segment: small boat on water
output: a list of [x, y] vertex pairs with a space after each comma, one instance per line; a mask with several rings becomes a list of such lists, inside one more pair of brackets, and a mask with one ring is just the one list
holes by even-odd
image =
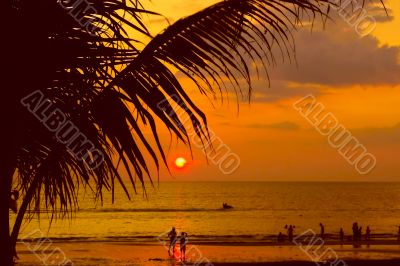
[[226, 204], [228, 203], [223, 203], [222, 207], [223, 205], [223, 209], [233, 209], [233, 206]]

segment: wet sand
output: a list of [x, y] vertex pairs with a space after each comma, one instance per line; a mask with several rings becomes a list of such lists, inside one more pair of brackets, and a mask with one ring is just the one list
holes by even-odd
[[[272, 266], [314, 266], [317, 264], [312, 262], [292, 261], [294, 262], [281, 262], [259, 263], [214, 263], [215, 266], [255, 266], [259, 265]], [[346, 260], [345, 265], [352, 266], [396, 266], [400, 265], [400, 260], [371, 260], [367, 261], [365, 260], [359, 260], [357, 261], [347, 261]], [[320, 264], [321, 266], [324, 264]]]
[[[20, 259], [17, 265], [24, 266], [55, 265], [78, 265], [88, 266], [111, 265], [121, 266], [136, 265], [152, 266], [173, 265], [199, 265], [200, 261], [202, 266], [210, 263], [223, 266], [237, 265], [298, 266], [325, 265], [311, 255], [313, 250], [305, 253], [300, 247], [292, 245], [252, 245], [248, 243], [244, 245], [229, 243], [225, 245], [221, 243], [187, 245], [187, 263], [179, 262], [179, 255], [177, 250], [175, 259], [169, 257], [165, 246], [161, 243], [99, 242], [53, 242], [45, 241], [41, 243], [19, 243], [17, 247]], [[391, 241], [392, 244], [385, 243], [366, 245], [356, 248], [351, 245], [324, 245], [323, 249], [332, 249], [340, 260], [346, 263], [337, 265], [362, 266], [389, 266], [400, 265], [400, 244]]]

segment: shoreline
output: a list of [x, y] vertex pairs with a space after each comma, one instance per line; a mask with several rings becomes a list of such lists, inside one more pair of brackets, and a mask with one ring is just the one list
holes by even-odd
[[[28, 243], [39, 242], [45, 239], [54, 243], [107, 243], [131, 245], [146, 245], [159, 246], [161, 241], [162, 242], [168, 241], [168, 239], [157, 239], [155, 236], [152, 240], [148, 239], [145, 240], [141, 239], [113, 238], [105, 239], [107, 238], [97, 239], [93, 238], [81, 239], [72, 239], [48, 238], [20, 239], [19, 238], [18, 243]], [[288, 241], [281, 242], [266, 240], [245, 240], [241, 239], [237, 241], [231, 240], [201, 240], [189, 238], [190, 244], [208, 246], [295, 246], [297, 245]], [[400, 241], [396, 239], [381, 239], [383, 240], [344, 241], [342, 242], [338, 240], [325, 240], [323, 245], [332, 246], [394, 246], [398, 245], [400, 248]], [[300, 241], [300, 243], [307, 244], [307, 241]]]

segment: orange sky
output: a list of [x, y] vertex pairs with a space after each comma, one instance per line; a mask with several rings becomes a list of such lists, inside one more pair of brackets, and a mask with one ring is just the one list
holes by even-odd
[[[208, 116], [210, 129], [240, 158], [241, 164], [237, 171], [230, 175], [224, 175], [217, 166], [211, 162], [207, 165], [206, 156], [197, 148], [193, 147], [194, 159], [190, 160], [190, 152], [186, 147], [174, 141], [168, 156], [172, 163], [178, 155], [186, 157], [190, 163], [183, 171], [172, 167], [173, 178], [162, 170], [161, 179], [182, 181], [201, 180], [229, 181], [244, 180], [281, 181], [399, 181], [400, 166], [397, 162], [400, 154], [400, 67], [399, 63], [400, 41], [400, 2], [395, 0], [386, 1], [390, 16], [384, 16], [382, 12], [371, 6], [367, 6], [367, 12], [377, 20], [377, 26], [371, 35], [360, 38], [353, 29], [338, 16], [333, 15], [335, 23], [329, 22], [325, 30], [317, 23], [312, 32], [308, 29], [301, 30], [295, 34], [298, 66], [285, 63], [270, 70], [271, 84], [269, 88], [265, 75], [254, 79], [254, 93], [251, 103], [241, 102], [238, 115], [235, 101], [221, 103], [217, 102], [214, 107], [194, 89], [192, 84], [182, 79], [186, 89]], [[328, 143], [326, 137], [320, 135], [292, 106], [294, 102], [311, 93], [350, 130], [353, 134], [377, 159], [377, 166], [369, 175], [361, 175], [333, 148]], [[210, 0], [198, 1], [168, 0], [170, 1], [154, 1], [147, 7], [165, 15], [172, 22], [183, 16], [188, 15], [215, 2]], [[152, 32], [156, 33], [167, 25], [165, 20], [150, 18]], [[165, 143], [169, 144], [169, 135], [165, 132], [161, 132]]]

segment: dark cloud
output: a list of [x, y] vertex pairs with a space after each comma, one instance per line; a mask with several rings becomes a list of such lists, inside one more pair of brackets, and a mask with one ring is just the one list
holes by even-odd
[[369, 36], [361, 38], [354, 32], [352, 28], [341, 23], [343, 25], [336, 25], [328, 24], [326, 31], [318, 31], [311, 33], [307, 30], [300, 30], [295, 36], [298, 67], [287, 64], [280, 65], [271, 71], [271, 80], [283, 80], [300, 83], [307, 83], [338, 86], [358, 84], [370, 85], [387, 84], [396, 84], [400, 83], [400, 67], [398, 63], [399, 47], [379, 46], [378, 41], [374, 38]]
[[[269, 77], [260, 70], [260, 76], [254, 75], [252, 85], [253, 90], [252, 102], [274, 102], [284, 99], [302, 96], [311, 93], [315, 95], [323, 94], [325, 88], [337, 88], [355, 85], [395, 85], [400, 84], [400, 67], [398, 63], [400, 51], [400, 47], [380, 46], [379, 41], [370, 35], [362, 38], [356, 33], [355, 29], [336, 13], [332, 10], [331, 16], [334, 22], [329, 21], [324, 30], [318, 18], [312, 29], [306, 27], [294, 33], [294, 38], [296, 46], [296, 60], [282, 62], [279, 51], [274, 51], [278, 66], [269, 68]], [[377, 21], [386, 21], [391, 19], [392, 10], [388, 9], [389, 17], [387, 17], [385, 11], [377, 0], [370, 0], [365, 8], [369, 15], [373, 16]], [[239, 97], [239, 101], [247, 102], [248, 98]], [[247, 84], [242, 81], [245, 95]]]
[[393, 11], [393, 10], [388, 8], [384, 9], [383, 7], [374, 5], [376, 6], [368, 7], [366, 8], [367, 14], [371, 16], [375, 19], [376, 22], [380, 23], [389, 22], [394, 20]]
[[[308, 28], [302, 29], [295, 33], [296, 53], [297, 63], [279, 62], [277, 67], [269, 69], [271, 87], [268, 86], [268, 78], [264, 73], [259, 80], [256, 76], [253, 81], [253, 102], [274, 102], [284, 99], [302, 96], [311, 93], [315, 95], [324, 94], [324, 89], [334, 87], [338, 88], [354, 85], [395, 85], [400, 84], [400, 67], [398, 63], [400, 52], [400, 47], [380, 46], [378, 40], [371, 36], [360, 38], [352, 27], [337, 15], [334, 19], [335, 23], [329, 22], [323, 30], [321, 25], [316, 24], [312, 31]], [[379, 10], [376, 6], [371, 10]], [[274, 53], [279, 56], [279, 50]], [[380, 13], [383, 9], [379, 7]]]
[[353, 6], [350, 1], [343, 1], [341, 6], [343, 11], [347, 11], [355, 20], [361, 18], [359, 17], [367, 16], [374, 17], [375, 21], [380, 23], [394, 20], [393, 11], [390, 7], [382, 5], [382, 0], [368, 0], [364, 1], [358, 0], [353, 0]]
[[[287, 81], [275, 79], [271, 79], [271, 84], [269, 87], [266, 80], [261, 79], [253, 82], [253, 87], [255, 88], [251, 97], [251, 102], [276, 102], [282, 99], [297, 97], [304, 97], [304, 95], [312, 94], [318, 96], [321, 92], [320, 86], [315, 86], [311, 84], [303, 84], [294, 86]], [[242, 101], [245, 102], [245, 100]]]

